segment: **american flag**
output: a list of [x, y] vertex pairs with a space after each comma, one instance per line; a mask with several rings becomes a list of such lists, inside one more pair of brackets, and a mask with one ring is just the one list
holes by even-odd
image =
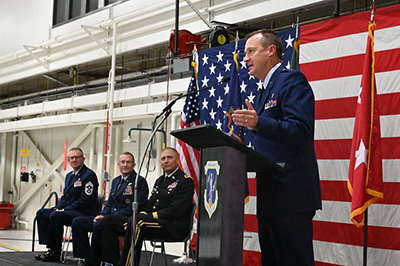
[[[221, 81], [226, 77], [231, 77], [230, 83], [221, 83], [207, 90], [200, 92], [199, 98], [200, 110], [200, 118], [201, 124], [209, 124], [223, 131], [224, 121], [224, 107], [232, 94], [239, 94], [241, 99], [241, 107], [245, 106], [244, 102], [247, 98], [253, 105], [256, 97], [260, 92], [263, 87], [262, 81], [250, 75], [248, 71], [247, 64], [243, 61], [245, 41], [243, 40], [238, 42], [238, 81], [235, 75], [231, 76], [235, 65], [233, 57], [235, 52], [236, 43], [231, 43], [223, 46], [215, 47], [210, 49], [199, 51], [198, 74], [198, 80], [199, 88], [203, 88], [215, 83]], [[293, 51], [293, 45], [295, 38], [295, 28], [278, 32], [284, 44], [283, 59], [283, 64], [290, 69], [290, 62]], [[247, 140], [246, 144], [251, 145], [250, 140]]]
[[244, 136], [244, 127], [235, 125], [233, 121], [232, 116], [235, 110], [242, 109], [243, 105], [242, 106], [241, 92], [237, 89], [229, 89], [232, 88], [239, 88], [239, 78], [238, 69], [239, 65], [238, 60], [239, 53], [235, 50], [233, 58], [233, 66], [231, 72], [230, 79], [225, 91], [226, 96], [224, 100], [223, 109], [224, 115], [224, 121], [222, 130], [232, 137], [240, 142], [243, 142]]
[[[176, 147], [177, 150], [180, 155], [180, 161], [179, 161], [181, 169], [187, 174], [193, 177], [195, 185], [194, 201], [198, 204], [198, 192], [199, 160], [199, 151], [193, 148], [182, 141], [178, 139]], [[186, 99], [180, 123], [180, 128], [187, 128], [195, 126], [200, 124], [200, 116], [198, 100], [198, 95], [194, 94], [189, 94]], [[188, 89], [188, 94], [197, 90], [196, 75], [196, 69], [194, 64], [192, 71], [192, 77]]]
[[[300, 27], [300, 70], [305, 74], [313, 89], [316, 100], [315, 146], [320, 174], [323, 205], [322, 211], [318, 211], [314, 219], [314, 252], [317, 266], [336, 265], [363, 265], [363, 228], [357, 228], [350, 220], [351, 198], [347, 188], [347, 179], [357, 100], [360, 88], [365, 53], [370, 11], [366, 11]], [[382, 139], [381, 144], [383, 162], [383, 189], [384, 199], [369, 207], [368, 246], [368, 265], [400, 265], [400, 110], [400, 5], [394, 5], [389, 7], [377, 9], [375, 13], [375, 67], [376, 85], [381, 116], [380, 118]]]
[[[263, 88], [262, 81], [259, 80], [249, 75], [247, 64], [243, 61], [245, 41], [243, 40], [238, 42], [237, 49], [239, 54], [238, 59], [238, 77], [233, 73], [235, 65], [233, 57], [236, 50], [236, 43], [231, 43], [226, 45], [204, 50], [198, 51], [197, 70], [197, 81], [199, 89], [204, 88], [213, 84], [221, 81], [226, 77], [231, 77], [229, 83], [221, 83], [206, 90], [200, 92], [196, 101], [193, 96], [187, 99], [184, 107], [181, 124], [181, 128], [200, 124], [209, 124], [223, 131], [225, 117], [224, 112], [231, 105], [227, 104], [228, 98], [234, 95], [239, 95], [241, 102], [241, 107], [245, 106], [244, 102], [247, 98], [253, 105], [256, 97]], [[256, 213], [255, 214], [256, 190], [254, 174], [249, 174], [249, 200], [245, 206], [245, 219], [244, 252], [243, 265], [260, 265], [260, 249], [258, 243]], [[180, 155], [182, 165], [188, 165], [182, 169], [199, 169], [199, 157], [198, 152], [179, 140], [177, 147]], [[283, 64], [289, 69], [297, 29], [293, 28], [277, 32], [283, 41]], [[198, 188], [198, 173], [188, 172], [195, 180], [197, 190]], [[200, 111], [199, 121], [194, 115], [187, 117], [190, 115], [196, 113], [198, 107]], [[247, 146], [251, 147], [251, 139], [244, 138]], [[188, 91], [192, 90], [195, 85], [192, 78]], [[245, 128], [242, 133], [245, 135]], [[190, 122], [190, 125], [184, 122]]]
[[[362, 68], [365, 55], [368, 26], [370, 15], [368, 11], [311, 24], [300, 27], [300, 69], [307, 77], [313, 89], [316, 100], [316, 118], [315, 145], [320, 174], [323, 205], [323, 211], [318, 211], [314, 219], [314, 253], [317, 266], [346, 265], [362, 265], [363, 241], [363, 229], [356, 228], [349, 219], [351, 210], [351, 198], [347, 188], [347, 180], [357, 98], [361, 82]], [[375, 15], [376, 26], [375, 31], [376, 79], [381, 115], [381, 122], [383, 170], [383, 187], [384, 199], [371, 206], [369, 210], [368, 265], [400, 265], [400, 176], [400, 47], [400, 5], [394, 5], [389, 7], [377, 9]], [[244, 265], [260, 265], [255, 202], [256, 196], [256, 183], [254, 178], [249, 178], [250, 201], [245, 205]], [[234, 45], [230, 44], [230, 48], [227, 53], [224, 46], [202, 51], [198, 64], [211, 74], [212, 61], [206, 58], [212, 58], [210, 51], [215, 49], [214, 56], [219, 54], [217, 49], [221, 49], [225, 59], [217, 64], [227, 64]], [[202, 123], [214, 124], [218, 123], [215, 107], [218, 96], [214, 96], [211, 105], [201, 110]], [[250, 79], [246, 89], [246, 96], [242, 92], [242, 98], [256, 96], [258, 80]], [[246, 66], [242, 65], [243, 51], [243, 43], [240, 43], [240, 81], [245, 80], [242, 75], [249, 78]], [[283, 38], [283, 44], [290, 44], [295, 34]], [[200, 86], [206, 74], [198, 78]], [[199, 98], [200, 110], [203, 99]], [[289, 62], [287, 58], [284, 64], [288, 66]]]

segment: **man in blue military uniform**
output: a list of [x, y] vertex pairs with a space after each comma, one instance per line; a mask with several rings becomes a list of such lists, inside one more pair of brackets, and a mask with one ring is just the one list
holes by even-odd
[[[142, 245], [144, 237], [171, 239], [169, 240], [179, 240], [185, 237], [190, 227], [191, 216], [192, 212], [192, 200], [194, 192], [194, 182], [192, 178], [184, 173], [179, 167], [179, 156], [176, 150], [168, 147], [161, 152], [161, 164], [165, 174], [159, 177], [155, 183], [150, 198], [143, 211], [138, 214], [137, 219], [137, 231], [134, 262], [136, 266], [140, 265], [139, 264]], [[130, 258], [132, 227], [132, 218], [130, 218], [127, 227], [124, 244], [120, 260], [118, 265], [125, 265]]]
[[69, 152], [68, 160], [73, 170], [67, 174], [63, 194], [58, 205], [52, 208], [45, 208], [38, 211], [36, 216], [38, 225], [39, 241], [40, 244], [47, 244], [48, 251], [41, 255], [36, 255], [35, 258], [46, 262], [55, 262], [60, 261], [61, 244], [63, 235], [63, 225], [71, 225], [72, 220], [76, 217], [95, 215], [98, 210], [97, 202], [98, 190], [98, 181], [95, 173], [84, 165], [85, 158], [83, 152], [80, 148], [71, 148]]
[[[102, 243], [98, 243], [97, 239], [101, 239], [102, 230], [100, 225], [105, 217], [115, 219], [120, 223], [121, 227], [128, 219], [132, 214], [132, 205], [135, 179], [137, 178], [137, 174], [134, 170], [135, 162], [133, 154], [129, 152], [125, 152], [120, 155], [118, 165], [121, 175], [115, 178], [112, 182], [111, 191], [105, 207], [97, 216], [83, 216], [75, 218], [72, 222], [73, 242], [73, 251], [74, 257], [85, 259], [80, 263], [82, 264], [89, 259], [90, 249], [88, 232], [94, 232], [92, 238], [92, 244], [97, 245], [96, 249], [101, 250]], [[148, 193], [148, 186], [146, 181], [143, 177], [139, 176], [138, 183], [138, 196], [139, 208], [143, 208], [147, 201]], [[116, 236], [106, 243], [103, 243], [106, 247], [101, 253], [107, 253], [116, 254], [117, 258], [116, 257], [117, 262], [119, 257], [118, 242], [118, 236]]]
[[277, 163], [284, 162], [286, 167], [283, 172], [276, 173], [270, 172], [257, 172], [257, 213], [262, 265], [297, 266], [309, 266], [314, 265], [313, 247], [313, 225], [312, 220], [317, 209], [321, 209], [321, 196], [317, 163], [314, 148], [314, 97], [312, 89], [306, 78], [300, 71], [288, 70], [281, 64], [282, 56], [282, 43], [279, 37], [275, 32], [268, 30], [260, 30], [249, 34], [245, 48], [246, 55], [244, 59], [248, 66], [251, 75], [263, 81], [264, 87], [258, 98], [258, 103], [253, 107], [246, 99], [247, 110], [238, 110], [234, 112], [233, 117], [236, 125], [249, 127], [248, 134], [253, 137], [252, 142], [256, 151]]

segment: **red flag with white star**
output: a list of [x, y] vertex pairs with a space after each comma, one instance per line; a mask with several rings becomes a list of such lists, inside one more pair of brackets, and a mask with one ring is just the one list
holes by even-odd
[[368, 39], [366, 52], [364, 61], [363, 72], [360, 91], [357, 101], [357, 106], [351, 152], [349, 170], [348, 188], [352, 197], [351, 212], [351, 221], [358, 227], [364, 226], [364, 212], [366, 208], [378, 200], [383, 199], [382, 184], [382, 166], [381, 143], [380, 125], [374, 67], [375, 63], [374, 46], [374, 29], [375, 23], [370, 23], [368, 30]]

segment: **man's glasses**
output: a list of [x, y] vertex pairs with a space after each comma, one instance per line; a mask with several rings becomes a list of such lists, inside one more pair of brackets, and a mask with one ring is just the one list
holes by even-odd
[[84, 157], [82, 156], [68, 156], [67, 159], [70, 160], [74, 160]]
[[119, 161], [119, 164], [133, 164], [133, 161]]

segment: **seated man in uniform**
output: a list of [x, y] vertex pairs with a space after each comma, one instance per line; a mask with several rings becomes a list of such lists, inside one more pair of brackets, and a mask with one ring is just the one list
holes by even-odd
[[[176, 240], [179, 241], [185, 237], [190, 226], [192, 207], [192, 200], [194, 192], [194, 182], [192, 178], [184, 173], [179, 167], [179, 156], [176, 150], [168, 147], [161, 152], [161, 164], [165, 174], [159, 177], [155, 183], [150, 198], [143, 211], [137, 215], [136, 236], [136, 241], [134, 258], [135, 266], [139, 265], [141, 251], [143, 240], [146, 237]], [[120, 260], [118, 265], [130, 265], [131, 253], [132, 218], [130, 218], [127, 227], [124, 244]]]
[[46, 262], [55, 262], [60, 261], [60, 256], [64, 225], [71, 225], [73, 219], [80, 216], [86, 216], [95, 215], [98, 211], [97, 201], [98, 191], [98, 182], [96, 174], [90, 169], [84, 165], [85, 158], [83, 152], [80, 148], [71, 148], [69, 152], [68, 160], [73, 170], [66, 175], [65, 184], [63, 194], [58, 205], [52, 208], [48, 208], [40, 209], [36, 214], [38, 226], [39, 244], [47, 244], [48, 251], [41, 255], [36, 255], [35, 258]]
[[[80, 265], [85, 265], [89, 258], [90, 250], [88, 232], [94, 232], [91, 239], [101, 239], [101, 230], [97, 230], [104, 218], [109, 216], [118, 221], [122, 226], [132, 214], [132, 204], [133, 200], [135, 179], [138, 178], [138, 195], [139, 209], [143, 209], [143, 208], [147, 201], [148, 193], [148, 186], [146, 181], [142, 176], [138, 176], [134, 170], [135, 164], [134, 156], [129, 152], [125, 152], [120, 155], [118, 165], [121, 175], [115, 178], [112, 182], [110, 194], [104, 209], [96, 216], [83, 216], [75, 218], [72, 222], [73, 242], [73, 251], [74, 257], [81, 258]], [[103, 243], [107, 248], [102, 252], [119, 253], [117, 236], [108, 243]], [[116, 260], [118, 261], [119, 255]]]

